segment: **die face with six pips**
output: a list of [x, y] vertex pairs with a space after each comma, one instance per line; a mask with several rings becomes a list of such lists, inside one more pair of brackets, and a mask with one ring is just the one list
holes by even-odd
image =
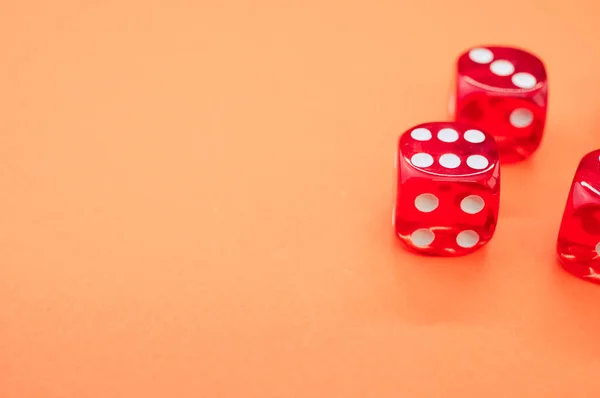
[[418, 125], [405, 132], [399, 139], [396, 163], [397, 174], [395, 203], [393, 221], [396, 234], [411, 250], [425, 254], [444, 256], [457, 256], [471, 253], [489, 241], [494, 233], [498, 217], [500, 186], [499, 156], [497, 146], [492, 136], [480, 130], [461, 123], [445, 122], [434, 122]]
[[[434, 256], [459, 256], [471, 253], [486, 244], [493, 237], [498, 220], [500, 201], [500, 163], [510, 163], [529, 158], [540, 145], [544, 132], [548, 103], [548, 82], [545, 66], [538, 57], [521, 49], [503, 46], [482, 46], [472, 48], [460, 55], [457, 61], [449, 108], [452, 121], [425, 123], [413, 127], [400, 135], [395, 160], [395, 195], [392, 218], [395, 233], [408, 249], [414, 252]], [[600, 284], [600, 149], [586, 154], [580, 161], [573, 178], [564, 210], [556, 244], [559, 261], [567, 271], [583, 279]]]
[[545, 127], [548, 98], [548, 84], [545, 66], [539, 58], [529, 52], [513, 47], [489, 46], [472, 48], [460, 55], [456, 64], [454, 85], [450, 107], [451, 116], [455, 121], [467, 123], [488, 132], [496, 139], [502, 162], [510, 163], [522, 160], [532, 155], [540, 145]]

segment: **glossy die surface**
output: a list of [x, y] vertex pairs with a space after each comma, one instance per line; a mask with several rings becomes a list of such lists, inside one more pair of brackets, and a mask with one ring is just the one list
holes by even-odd
[[499, 162], [497, 146], [493, 138], [486, 133], [463, 124], [447, 122], [436, 122], [417, 125], [400, 136], [395, 162], [397, 172], [395, 204], [393, 214], [393, 223], [396, 234], [409, 249], [428, 255], [457, 256], [472, 252], [489, 241], [495, 231], [499, 206]]
[[517, 48], [493, 46], [469, 49], [458, 58], [455, 79], [454, 92], [451, 96], [450, 110], [451, 116], [455, 121], [468, 123], [493, 135], [498, 143], [501, 160], [508, 163], [528, 158], [541, 144], [546, 118], [548, 97], [548, 87], [546, 70], [541, 60], [533, 54]]
[[557, 249], [560, 261], [565, 269], [579, 277], [595, 282], [600, 284], [600, 150], [596, 150], [583, 157], [579, 164], [574, 177], [566, 204], [558, 236]]

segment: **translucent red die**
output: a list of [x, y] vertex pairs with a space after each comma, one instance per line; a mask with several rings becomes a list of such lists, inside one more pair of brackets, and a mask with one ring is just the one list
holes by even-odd
[[548, 99], [548, 87], [547, 76], [544, 64], [538, 57], [522, 49], [496, 46], [471, 48], [458, 58], [455, 74], [455, 82], [450, 102], [450, 113], [453, 120], [470, 124], [493, 135], [497, 141], [502, 162], [510, 163], [522, 160], [530, 156], [539, 146], [542, 139], [546, 118]]
[[465, 124], [449, 122], [433, 122], [418, 125], [403, 133], [399, 140], [395, 162], [397, 173], [393, 218], [395, 233], [410, 250], [429, 255], [448, 256], [457, 256], [471, 253], [488, 242], [493, 236], [498, 218], [500, 187], [500, 170], [497, 144], [491, 135]]
[[576, 170], [568, 196], [557, 240], [557, 250], [560, 261], [565, 269], [578, 277], [595, 282], [600, 284], [600, 150], [595, 150], [582, 158]]

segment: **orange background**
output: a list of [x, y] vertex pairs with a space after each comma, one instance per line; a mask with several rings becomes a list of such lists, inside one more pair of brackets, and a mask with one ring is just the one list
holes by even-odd
[[[590, 0], [321, 1], [136, 1], [4, 1], [0, 18], [0, 187], [0, 398], [222, 397], [597, 397], [600, 392], [600, 288], [570, 277], [557, 266], [554, 247], [561, 214], [575, 166], [583, 154], [600, 146], [599, 2]], [[514, 44], [532, 50], [545, 60], [550, 77], [550, 113], [543, 145], [532, 160], [503, 169], [501, 217], [496, 236], [485, 249], [460, 259], [428, 259], [406, 253], [391, 232], [393, 157], [398, 134], [417, 123], [445, 118], [454, 58], [465, 48], [482, 43]]]

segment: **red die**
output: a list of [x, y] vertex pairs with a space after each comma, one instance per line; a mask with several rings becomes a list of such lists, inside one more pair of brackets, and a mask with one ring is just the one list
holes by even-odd
[[502, 162], [515, 162], [528, 157], [537, 149], [541, 141], [546, 118], [548, 89], [546, 70], [541, 60], [528, 52], [516, 48], [491, 46], [471, 49], [460, 56], [457, 63], [456, 81], [450, 103], [450, 113], [454, 120], [467, 123], [488, 132], [494, 136], [497, 142]]
[[584, 156], [580, 162], [575, 174], [565, 208], [558, 236], [557, 249], [560, 261], [566, 270], [580, 277], [600, 284], [600, 150], [596, 150]]
[[395, 161], [397, 172], [395, 201], [393, 215], [393, 224], [397, 235], [409, 248], [418, 252], [431, 255], [459, 256], [472, 252], [490, 240], [496, 228], [499, 206], [500, 171], [497, 145], [492, 136], [463, 124], [447, 122], [436, 122], [418, 125], [401, 135]]

